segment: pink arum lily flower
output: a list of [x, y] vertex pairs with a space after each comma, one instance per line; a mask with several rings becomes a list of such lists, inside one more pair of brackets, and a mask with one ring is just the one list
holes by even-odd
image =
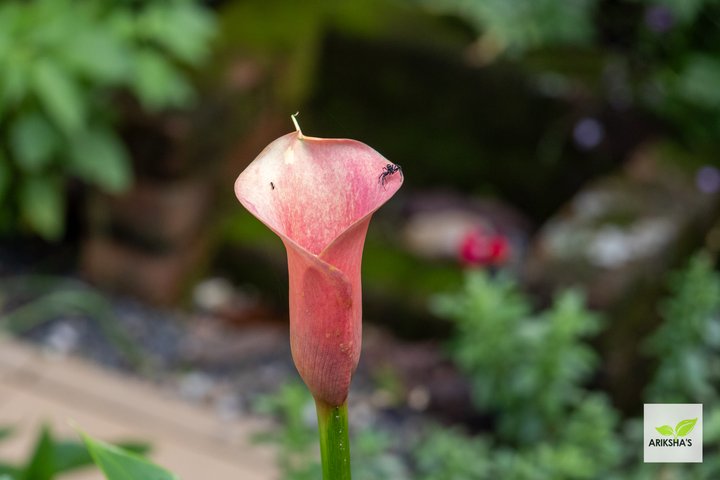
[[281, 238], [288, 252], [290, 331], [292, 356], [299, 373], [316, 400], [330, 406], [339, 406], [346, 402], [352, 377], [359, 360], [361, 345], [361, 259], [366, 234], [372, 214], [395, 194], [403, 182], [402, 172], [372, 148], [357, 141], [345, 139], [324, 139], [304, 136], [296, 124], [297, 131], [283, 136], [270, 143], [235, 181], [235, 193], [241, 204]]

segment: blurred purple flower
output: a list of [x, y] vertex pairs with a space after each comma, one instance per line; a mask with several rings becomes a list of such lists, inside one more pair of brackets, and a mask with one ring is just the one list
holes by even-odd
[[645, 12], [644, 20], [647, 27], [653, 32], [661, 34], [670, 31], [674, 26], [676, 22], [674, 14], [668, 7], [661, 5], [655, 5], [647, 8]]
[[717, 193], [720, 189], [720, 171], [718, 168], [707, 165], [698, 169], [696, 176], [696, 186], [701, 192], [709, 194]]
[[575, 125], [573, 131], [573, 137], [576, 144], [581, 150], [591, 150], [601, 143], [605, 135], [604, 127], [596, 118], [586, 117], [579, 120]]

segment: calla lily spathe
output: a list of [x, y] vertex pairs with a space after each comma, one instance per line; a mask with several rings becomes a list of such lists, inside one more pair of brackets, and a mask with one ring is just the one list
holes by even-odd
[[366, 234], [372, 214], [398, 190], [402, 183], [402, 172], [381, 176], [389, 163], [383, 156], [365, 144], [353, 140], [306, 137], [299, 130], [272, 141], [240, 175], [235, 183], [235, 192], [239, 200], [247, 209], [281, 238], [287, 250], [289, 278], [290, 336], [293, 359], [301, 376], [315, 398], [329, 405], [341, 405], [346, 401], [352, 376], [358, 363], [361, 346], [361, 259]]

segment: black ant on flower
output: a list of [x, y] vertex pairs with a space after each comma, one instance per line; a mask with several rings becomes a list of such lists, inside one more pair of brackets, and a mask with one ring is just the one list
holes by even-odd
[[387, 177], [399, 172], [402, 177], [402, 168], [398, 165], [387, 163], [383, 169], [382, 173], [378, 176], [378, 181], [384, 188], [387, 180], [386, 179]]

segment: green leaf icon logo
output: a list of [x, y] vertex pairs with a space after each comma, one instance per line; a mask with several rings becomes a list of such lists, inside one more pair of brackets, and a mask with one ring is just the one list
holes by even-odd
[[680, 421], [676, 426], [675, 431], [676, 436], [680, 437], [684, 437], [688, 435], [694, 428], [696, 424], [698, 419], [694, 418], [695, 419], [688, 419]]
[[660, 427], [656, 427], [656, 429], [661, 435], [666, 436], [670, 436], [674, 435], [674, 431], [672, 427], [668, 425], [665, 425]]

